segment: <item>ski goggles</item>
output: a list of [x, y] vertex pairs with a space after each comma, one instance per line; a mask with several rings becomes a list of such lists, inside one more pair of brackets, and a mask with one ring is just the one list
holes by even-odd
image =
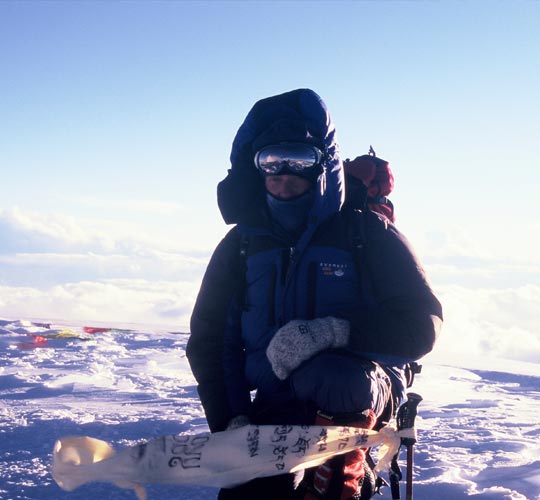
[[282, 143], [268, 146], [261, 149], [255, 154], [254, 161], [257, 168], [265, 174], [272, 175], [276, 175], [286, 168], [294, 173], [304, 173], [316, 166], [320, 164], [323, 155], [322, 151], [313, 145], [301, 143]]

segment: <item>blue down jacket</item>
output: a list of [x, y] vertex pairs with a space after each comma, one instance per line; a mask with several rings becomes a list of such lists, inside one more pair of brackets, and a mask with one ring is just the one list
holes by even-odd
[[[251, 390], [256, 389], [267, 396], [282, 392], [288, 383], [277, 380], [266, 357], [266, 347], [277, 330], [291, 320], [332, 316], [348, 319], [352, 325], [348, 352], [396, 369], [408, 362], [419, 358], [432, 349], [442, 321], [442, 310], [428, 283], [422, 268], [405, 238], [396, 228], [369, 212], [361, 214], [352, 211], [345, 202], [345, 181], [333, 125], [326, 107], [318, 95], [306, 88], [257, 101], [240, 128], [233, 143], [230, 169], [227, 178], [218, 185], [218, 202], [225, 222], [237, 224], [216, 248], [205, 274], [192, 316], [187, 355], [198, 384], [198, 389], [211, 431], [222, 430], [230, 418], [240, 413], [249, 414]], [[268, 215], [263, 182], [253, 163], [254, 153], [263, 146], [283, 141], [311, 142], [324, 152], [322, 169], [317, 182], [315, 199], [303, 232], [293, 238], [276, 230]], [[364, 234], [361, 252], [351, 247], [352, 226], [359, 227]]]

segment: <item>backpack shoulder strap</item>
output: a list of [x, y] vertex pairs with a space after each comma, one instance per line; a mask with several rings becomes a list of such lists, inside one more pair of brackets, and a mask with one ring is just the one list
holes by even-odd
[[238, 250], [238, 255], [240, 262], [240, 269], [241, 275], [239, 281], [239, 286], [237, 291], [237, 295], [236, 299], [238, 307], [242, 310], [246, 310], [246, 303], [245, 299], [246, 289], [247, 260], [248, 250], [250, 242], [250, 236], [246, 234], [241, 234], [240, 238], [240, 242]]
[[346, 217], [347, 228], [347, 232], [350, 244], [357, 257], [361, 257], [361, 254], [364, 248], [375, 235], [378, 232], [387, 230], [388, 226], [388, 218], [369, 210], [348, 209]]
[[239, 254], [241, 258], [244, 262], [244, 266], [245, 266], [245, 262], [247, 258], [247, 253], [250, 241], [250, 237], [246, 234], [242, 234], [241, 237], [240, 241]]

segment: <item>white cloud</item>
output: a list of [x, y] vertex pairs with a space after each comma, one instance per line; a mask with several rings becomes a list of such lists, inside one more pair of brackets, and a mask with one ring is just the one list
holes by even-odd
[[523, 286], [530, 284], [540, 284], [540, 265], [536, 262], [529, 262], [519, 263], [493, 259], [473, 259], [448, 257], [439, 261], [431, 258], [425, 259], [425, 267], [431, 282], [439, 286], [458, 285], [473, 289], [482, 288], [492, 288], [496, 289]]
[[0, 255], [0, 284], [16, 286], [48, 287], [58, 284], [82, 281], [99, 281], [107, 279], [133, 279], [178, 281], [187, 280], [200, 280], [207, 264], [208, 258], [175, 253], [146, 250], [138, 253], [128, 254], [98, 254], [90, 252], [73, 254], [61, 253], [24, 253], [12, 255]]
[[[95, 282], [85, 281], [63, 284], [41, 289], [30, 287], [0, 286], [0, 317], [15, 319], [38, 319], [82, 323], [109, 323], [113, 325], [140, 327], [145, 325], [179, 331], [189, 331], [189, 320], [200, 284], [200, 279], [173, 281], [161, 280], [151, 281], [140, 279], [112, 279]], [[467, 358], [484, 359], [493, 358], [540, 363], [540, 332], [537, 321], [540, 304], [540, 286], [530, 285], [513, 289], [481, 289], [473, 290], [458, 286], [442, 287], [437, 293], [443, 305], [445, 320], [441, 336], [430, 358], [444, 364]]]
[[457, 286], [442, 287], [436, 290], [443, 305], [445, 321], [442, 334], [432, 356], [442, 362], [464, 356], [473, 356], [477, 357], [494, 356], [507, 359], [540, 363], [540, 329], [538, 325], [538, 312], [540, 308], [540, 285], [527, 285], [516, 288], [498, 289], [473, 289]]
[[23, 252], [55, 253], [81, 251], [109, 252], [114, 251], [116, 244], [114, 240], [106, 234], [98, 231], [85, 229], [75, 218], [57, 214], [44, 214], [22, 210], [15, 207], [0, 212], [0, 254], [9, 254]]
[[167, 243], [160, 242], [134, 231], [128, 223], [123, 229], [121, 222], [113, 230], [105, 224], [109, 231], [105, 231], [78, 219], [57, 214], [42, 214], [14, 208], [0, 211], [0, 316], [12, 318], [37, 318], [75, 321], [93, 321], [162, 326], [172, 329], [188, 329], [190, 314], [210, 253], [195, 252], [190, 254], [176, 250]]
[[[160, 226], [160, 222], [167, 218], [159, 217], [151, 217], [147, 221], [136, 217], [126, 218], [77, 218], [60, 214], [39, 213], [14, 207], [9, 209], [0, 210], [0, 254], [29, 253], [82, 253], [86, 252], [103, 253], [136, 253], [151, 250], [188, 250], [200, 247], [200, 241], [217, 240], [209, 234], [214, 228], [209, 229], [190, 218], [168, 221], [169, 226]], [[175, 230], [170, 229], [171, 223]], [[196, 233], [197, 228], [200, 234]]]
[[435, 225], [428, 225], [424, 219], [425, 225], [419, 226], [417, 220], [398, 220], [398, 226], [410, 239], [415, 248], [423, 258], [435, 259], [440, 262], [446, 259], [461, 259], [474, 261], [507, 262], [518, 263], [523, 265], [537, 261], [537, 256], [540, 252], [540, 240], [536, 237], [540, 232], [540, 222], [533, 218], [521, 219], [516, 213], [514, 217], [475, 221], [474, 217], [461, 223], [441, 221]]
[[176, 250], [166, 250], [169, 246], [146, 236], [132, 235], [131, 227], [112, 231], [101, 231], [74, 218], [61, 215], [40, 214], [14, 208], [0, 212], [0, 315], [11, 318], [38, 318], [77, 321], [98, 321], [166, 326], [171, 329], [188, 328], [190, 314], [209, 256], [199, 252], [190, 255]]
[[155, 215], [176, 215], [187, 210], [181, 204], [170, 202], [165, 202], [154, 200], [119, 199], [115, 200], [86, 196], [81, 197], [77, 197], [75, 201], [79, 204], [85, 205], [94, 208], [105, 209], [109, 211], [140, 212]]
[[35, 212], [14, 207], [9, 209], [0, 210], [0, 255], [31, 253], [79, 254], [84, 253], [133, 255], [149, 254], [153, 252], [184, 253], [208, 257], [211, 251], [228, 229], [217, 218], [206, 220], [186, 215], [181, 218], [161, 216], [151, 216], [146, 218], [137, 214], [121, 218], [116, 211], [104, 213], [103, 218], [95, 217], [74, 217], [61, 214]]
[[14, 209], [0, 211], [0, 284], [17, 286], [48, 287], [58, 284], [82, 281], [98, 281], [106, 279], [185, 280], [200, 278], [209, 258], [209, 252], [182, 252], [166, 241], [159, 241], [134, 230], [127, 223], [106, 231], [83, 223], [78, 219], [56, 214], [41, 214]]
[[44, 289], [25, 287], [0, 286], [0, 317], [19, 319], [45, 319], [59, 322], [88, 323], [109, 323], [128, 327], [145, 325], [165, 328], [177, 331], [189, 331], [189, 320], [199, 287], [199, 281], [185, 282], [130, 280], [124, 280], [110, 280], [99, 282], [83, 282], [63, 284]]
[[537, 257], [540, 252], [540, 245], [533, 235], [540, 234], [540, 225], [535, 222], [504, 226], [504, 232], [501, 227], [493, 228], [489, 224], [461, 226], [454, 224], [441, 224], [435, 227], [421, 227], [413, 226], [401, 228], [410, 240], [421, 261], [425, 267], [431, 282], [439, 286], [458, 285], [473, 289], [482, 288], [504, 288], [524, 286], [528, 284], [540, 284], [540, 263]]

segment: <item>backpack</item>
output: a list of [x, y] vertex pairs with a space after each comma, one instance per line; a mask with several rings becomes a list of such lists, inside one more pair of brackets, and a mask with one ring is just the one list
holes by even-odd
[[351, 184], [350, 189], [354, 191], [363, 190], [363, 203], [354, 202], [354, 208], [366, 208], [382, 215], [391, 222], [395, 222], [395, 218], [394, 207], [388, 196], [392, 191], [394, 187], [394, 177], [389, 165], [389, 162], [377, 157], [373, 148], [370, 144], [368, 154], [362, 155], [352, 160], [346, 159], [343, 164], [345, 173], [347, 177], [347, 183]]

